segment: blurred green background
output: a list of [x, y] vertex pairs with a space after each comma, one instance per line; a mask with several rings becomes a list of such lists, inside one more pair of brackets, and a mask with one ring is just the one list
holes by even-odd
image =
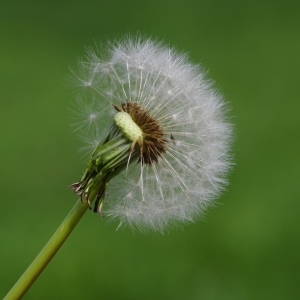
[[74, 91], [67, 87], [68, 66], [74, 65], [78, 56], [83, 55], [85, 46], [125, 33], [138, 31], [162, 39], [181, 50], [189, 52], [191, 62], [202, 64], [230, 104], [236, 135], [234, 148], [236, 166], [230, 180], [231, 184], [214, 209], [209, 210], [204, 220], [164, 235], [133, 233], [128, 229], [116, 231], [117, 224], [103, 220], [91, 212], [87, 212], [67, 241], [23, 299], [276, 299], [300, 299], [300, 216], [300, 98], [300, 34], [299, 1], [215, 1], [211, 0], [109, 1], [32, 1], [8, 1], [0, 5], [0, 108], [1, 136], [0, 159], [1, 168], [0, 251], [0, 297], [4, 296], [42, 248], [76, 201], [74, 193], [66, 187], [81, 177], [85, 164], [76, 151], [81, 145], [71, 133], [68, 107], [74, 98]]

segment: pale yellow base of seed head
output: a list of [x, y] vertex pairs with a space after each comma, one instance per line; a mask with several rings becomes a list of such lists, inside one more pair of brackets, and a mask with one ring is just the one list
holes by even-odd
[[132, 141], [136, 141], [140, 138], [141, 139], [143, 139], [143, 133], [139, 126], [133, 121], [130, 115], [126, 112], [119, 112], [115, 115], [114, 120], [114, 122], [119, 129], [124, 135], [126, 138]]

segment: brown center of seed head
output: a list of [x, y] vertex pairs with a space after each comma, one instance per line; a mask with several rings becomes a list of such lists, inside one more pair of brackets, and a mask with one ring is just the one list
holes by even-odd
[[117, 111], [123, 111], [128, 113], [131, 117], [134, 122], [139, 126], [143, 133], [143, 145], [142, 158], [140, 157], [139, 161], [149, 165], [153, 162], [157, 163], [159, 158], [162, 154], [166, 152], [167, 145], [168, 139], [165, 138], [165, 134], [163, 130], [158, 121], [153, 118], [150, 114], [137, 103], [135, 102], [125, 102], [127, 103], [122, 103], [122, 107], [115, 105], [114, 106]]

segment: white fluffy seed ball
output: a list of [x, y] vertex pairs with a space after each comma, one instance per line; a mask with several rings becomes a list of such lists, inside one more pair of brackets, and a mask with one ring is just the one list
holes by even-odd
[[[112, 119], [115, 113], [112, 104], [117, 105], [127, 102], [138, 103], [151, 117], [155, 118], [164, 131], [164, 138], [168, 140], [166, 150], [156, 163], [145, 165], [138, 163], [131, 164], [127, 170], [111, 180], [108, 186], [103, 211], [105, 215], [119, 221], [120, 226], [128, 226], [142, 230], [153, 230], [163, 232], [166, 228], [186, 222], [191, 222], [202, 215], [203, 211], [211, 205], [227, 183], [227, 173], [231, 167], [230, 148], [232, 125], [226, 117], [226, 106], [221, 96], [204, 77], [204, 73], [199, 66], [190, 63], [186, 55], [178, 52], [160, 42], [138, 36], [127, 36], [123, 40], [110, 42], [105, 46], [101, 45], [95, 50], [89, 49], [85, 60], [79, 62], [78, 73], [74, 72], [78, 84], [84, 87], [79, 98], [79, 107], [76, 114], [79, 118], [76, 124], [81, 135], [88, 144], [94, 145], [104, 137], [111, 123], [107, 124], [108, 117]], [[139, 131], [136, 127], [127, 137], [132, 140], [139, 135]], [[119, 121], [119, 115], [114, 119]]]

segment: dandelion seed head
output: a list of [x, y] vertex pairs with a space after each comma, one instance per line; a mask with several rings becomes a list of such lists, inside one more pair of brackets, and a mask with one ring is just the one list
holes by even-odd
[[[105, 188], [106, 199], [100, 213], [120, 222], [119, 226], [127, 226], [145, 231], [152, 230], [163, 232], [166, 228], [187, 222], [192, 222], [197, 218], [209, 207], [213, 205], [213, 201], [227, 185], [227, 174], [231, 167], [230, 152], [230, 145], [232, 133], [232, 126], [226, 117], [226, 106], [220, 94], [213, 89], [211, 82], [205, 79], [205, 74], [200, 67], [190, 63], [186, 55], [157, 41], [140, 37], [127, 36], [123, 40], [111, 42], [104, 47], [95, 49], [89, 48], [85, 60], [78, 63], [78, 70], [73, 73], [79, 85], [84, 87], [72, 111], [77, 120], [74, 124], [75, 129], [87, 143], [86, 149], [103, 139], [107, 133], [107, 124], [115, 124], [132, 145], [127, 148], [126, 170], [116, 172], [120, 165], [115, 165], [111, 172], [116, 175], [109, 182]], [[118, 119], [117, 114], [127, 114], [133, 123]], [[135, 130], [135, 134], [127, 134], [127, 125]], [[118, 126], [119, 121], [126, 122]], [[102, 191], [100, 196], [104, 197]]]

